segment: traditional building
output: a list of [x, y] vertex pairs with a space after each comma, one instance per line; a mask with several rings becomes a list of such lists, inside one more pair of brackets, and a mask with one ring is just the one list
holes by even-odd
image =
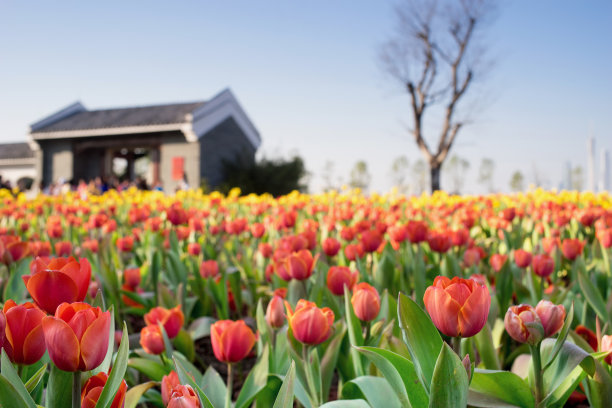
[[31, 125], [29, 137], [35, 159], [37, 179], [44, 185], [60, 180], [88, 180], [99, 176], [108, 177], [116, 175], [119, 166], [123, 178], [134, 180], [137, 176], [145, 178], [151, 184], [161, 182], [165, 191], [172, 191], [185, 182], [192, 188], [199, 187], [204, 180], [211, 188], [223, 183], [224, 161], [252, 163], [261, 140], [258, 132], [230, 90], [226, 89], [208, 101], [137, 107], [87, 110], [79, 101]]
[[28, 143], [9, 143], [7, 144], [0, 144], [0, 183], [3, 184], [9, 183], [13, 188], [17, 186], [27, 179], [34, 180], [36, 177], [36, 171], [35, 167], [36, 161], [34, 154]]

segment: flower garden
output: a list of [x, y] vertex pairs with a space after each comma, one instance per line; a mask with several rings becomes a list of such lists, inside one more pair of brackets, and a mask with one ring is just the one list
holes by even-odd
[[459, 197], [437, 193], [432, 196], [406, 197], [392, 195], [364, 197], [357, 192], [304, 195], [296, 193], [282, 197], [203, 194], [198, 191], [179, 192], [174, 196], [132, 190], [81, 199], [74, 195], [28, 199], [2, 191], [0, 213], [0, 285], [3, 308], [0, 318], [1, 369], [0, 406], [21, 408], [118, 407], [358, 407], [552, 407], [575, 406], [609, 407], [612, 400], [612, 295], [612, 197], [606, 194], [534, 191], [526, 194]]

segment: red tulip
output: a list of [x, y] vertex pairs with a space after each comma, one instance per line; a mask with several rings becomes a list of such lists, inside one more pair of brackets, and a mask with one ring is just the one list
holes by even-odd
[[284, 259], [285, 267], [291, 277], [297, 280], [307, 280], [312, 274], [313, 270], [318, 254], [314, 259], [310, 251], [304, 249], [291, 254]]
[[347, 259], [351, 261], [355, 261], [358, 258], [360, 258], [364, 256], [364, 252], [363, 248], [361, 244], [347, 244], [344, 249], [344, 252]]
[[194, 391], [191, 386], [187, 385], [176, 385], [172, 390], [168, 404], [166, 408], [199, 408], [200, 406], [199, 398]]
[[562, 250], [563, 256], [567, 259], [571, 261], [575, 260], [578, 256], [582, 254], [583, 248], [585, 243], [577, 239], [565, 239], [562, 243]]
[[433, 285], [427, 288], [424, 297], [424, 304], [434, 324], [441, 332], [450, 337], [470, 337], [478, 333], [487, 321], [491, 300], [488, 289], [484, 285], [480, 285], [474, 280], [455, 277], [451, 279], [439, 275], [434, 281]]
[[178, 375], [175, 371], [171, 371], [170, 374], [166, 375], [162, 377], [161, 386], [161, 393], [163, 405], [166, 407], [170, 399], [171, 393], [173, 388], [180, 384], [180, 381]]
[[326, 307], [321, 309], [317, 307], [315, 303], [300, 298], [297, 304], [294, 312], [286, 301], [285, 304], [287, 311], [287, 320], [295, 338], [301, 343], [311, 345], [317, 345], [328, 339], [331, 334], [334, 320], [334, 314], [332, 310]]
[[427, 224], [423, 221], [409, 221], [407, 225], [406, 224], [408, 240], [412, 243], [419, 243], [427, 240], [428, 228]]
[[140, 343], [143, 348], [148, 354], [158, 355], [165, 351], [165, 346], [161, 329], [157, 324], [145, 326], [141, 331], [140, 336]]
[[65, 302], [58, 306], [54, 316], [43, 317], [42, 323], [46, 345], [50, 358], [56, 366], [62, 370], [71, 372], [92, 370], [101, 364], [107, 352], [110, 333], [110, 311], [103, 312], [100, 308], [77, 302], [69, 304]]
[[43, 330], [42, 325], [42, 320], [45, 316], [44, 312], [36, 307], [32, 303], [28, 302], [18, 306], [13, 300], [8, 300], [5, 304], [3, 310], [3, 317], [5, 321], [5, 327], [2, 331], [3, 342], [0, 342], [12, 362], [16, 364], [31, 365], [38, 361], [44, 354], [46, 350]]
[[254, 223], [253, 225], [252, 223], [250, 230], [252, 235], [256, 238], [260, 238], [264, 235], [265, 231], [265, 227], [263, 224], [259, 223]]
[[55, 245], [55, 252], [58, 257], [63, 257], [68, 256], [71, 254], [72, 250], [72, 244], [68, 241], [62, 241], [60, 242], [56, 242]]
[[540, 319], [536, 311], [532, 306], [524, 304], [516, 306], [511, 306], [508, 310], [505, 316], [504, 322], [506, 330], [513, 339], [521, 343], [527, 343], [533, 345], [539, 343], [542, 339], [544, 334], [543, 329], [538, 329], [538, 325], [542, 326]]
[[[96, 375], [89, 378], [83, 387], [81, 393], [81, 408], [95, 408], [104, 387], [108, 379], [108, 374], [101, 372]], [[117, 391], [110, 407], [111, 408], [123, 408], [124, 406], [127, 389], [127, 384], [125, 380], [122, 380]]]
[[86, 258], [81, 258], [78, 263], [73, 257], [65, 258], [46, 259], [38, 257], [31, 263], [30, 267], [31, 275], [23, 275], [24, 282], [29, 293], [38, 306], [49, 314], [53, 314], [61, 303], [81, 302], [85, 299], [91, 278], [91, 268], [89, 262]]
[[275, 328], [279, 328], [283, 326], [285, 322], [285, 313], [283, 302], [283, 297], [275, 295], [270, 301], [267, 308], [265, 317], [267, 322], [270, 327]]
[[220, 320], [211, 325], [211, 339], [214, 355], [219, 361], [227, 363], [234, 363], [242, 360], [249, 354], [256, 341], [256, 336], [243, 320], [234, 321], [228, 320]]
[[339, 241], [334, 238], [329, 237], [331, 238], [326, 238], [322, 243], [322, 248], [324, 252], [328, 257], [332, 257], [338, 254], [339, 250], [341, 249], [341, 245]]
[[119, 252], [130, 252], [133, 250], [134, 244], [134, 237], [132, 236], [126, 236], [128, 237], [123, 237], [117, 238], [116, 242], [116, 246]]
[[592, 349], [593, 351], [597, 351], [598, 349], [598, 340], [596, 335], [594, 332], [582, 325], [578, 325], [575, 329], [575, 333], [584, 339], [589, 345]]
[[507, 255], [495, 254], [490, 257], [489, 263], [495, 272], [500, 272], [503, 266], [506, 262], [508, 257]]
[[216, 260], [206, 260], [208, 261], [203, 261], [200, 266], [200, 275], [204, 278], [208, 278], [215, 277], [218, 273], [218, 264]]
[[[606, 352], [612, 352], [612, 335], [604, 335], [601, 340], [601, 351]], [[612, 354], [608, 354], [605, 359], [606, 362], [610, 365], [612, 365]]]
[[260, 243], [258, 247], [258, 250], [264, 258], [269, 259], [272, 254], [273, 250], [272, 246], [268, 243]]
[[[23, 242], [19, 241], [19, 238], [10, 236], [5, 236], [3, 240], [0, 240], [0, 257], [3, 263], [7, 265], [18, 261], [26, 257], [31, 253], [32, 243]], [[10, 239], [5, 239], [10, 237]]]
[[367, 283], [363, 282], [358, 284], [354, 287], [351, 303], [356, 316], [361, 320], [366, 322], [374, 320], [378, 316], [380, 309], [380, 297], [378, 291]]
[[365, 252], [370, 253], [377, 251], [384, 242], [382, 235], [379, 231], [375, 230], [370, 230], [362, 232], [360, 241], [362, 245]]
[[427, 237], [427, 241], [432, 251], [440, 253], [444, 253], [448, 251], [452, 245], [452, 239], [449, 233], [445, 231], [439, 232], [441, 231], [430, 231]]
[[612, 247], [612, 228], [605, 228], [607, 229], [598, 230], [596, 234], [597, 237], [603, 247], [607, 249]]
[[344, 286], [346, 285], [350, 291], [357, 282], [359, 277], [358, 271], [352, 271], [349, 267], [343, 266], [331, 266], [328, 272], [327, 279], [327, 286], [332, 293], [337, 296], [340, 296], [344, 294]]
[[141, 281], [140, 268], [126, 268], [124, 272], [123, 279], [124, 277], [124, 283], [133, 289], [137, 288], [140, 284]]
[[193, 256], [199, 256], [201, 252], [201, 246], [197, 243], [189, 243], [188, 246], [188, 253]]
[[162, 307], [156, 307], [150, 310], [148, 313], [144, 315], [144, 319], [147, 325], [156, 325], [161, 322], [169, 338], [172, 339], [177, 336], [183, 325], [184, 321], [184, 316], [181, 310], [181, 304], [171, 309], [167, 309]]
[[517, 249], [514, 253], [514, 257], [515, 263], [519, 268], [525, 268], [531, 264], [532, 258], [532, 254], [529, 252], [521, 249]]
[[532, 263], [532, 267], [535, 274], [539, 276], [544, 278], [550, 276], [554, 271], [554, 259], [548, 255], [544, 254], [540, 254], [542, 255], [537, 255], [533, 257]]
[[563, 305], [556, 305], [547, 300], [540, 300], [536, 306], [535, 310], [539, 317], [543, 327], [545, 337], [549, 337], [557, 333], [563, 326], [566, 314], [565, 309]]

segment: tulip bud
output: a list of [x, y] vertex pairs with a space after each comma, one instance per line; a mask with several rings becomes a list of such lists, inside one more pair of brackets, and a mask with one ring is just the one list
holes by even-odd
[[577, 239], [565, 239], [562, 243], [562, 250], [563, 256], [567, 259], [571, 261], [575, 260], [578, 256], [582, 254], [583, 248], [585, 243]]
[[339, 241], [334, 238], [329, 237], [331, 238], [326, 238], [322, 243], [322, 248], [324, 252], [328, 257], [332, 257], [336, 255], [339, 251], [341, 247], [341, 245]]
[[556, 305], [547, 300], [542, 300], [536, 305], [535, 310], [539, 317], [543, 327], [545, 337], [549, 337], [557, 333], [563, 326], [566, 314], [565, 309], [563, 305]]
[[179, 305], [174, 308], [168, 309], [161, 307], [156, 307], [150, 310], [149, 313], [145, 314], [144, 319], [147, 325], [156, 325], [161, 322], [169, 338], [172, 339], [177, 336], [183, 325], [184, 321], [184, 316], [181, 310], [181, 305]]
[[314, 259], [310, 251], [304, 249], [297, 252], [294, 252], [285, 258], [284, 264], [287, 271], [292, 278], [298, 280], [304, 280], [309, 278], [312, 274], [315, 263], [318, 255]]
[[414, 244], [422, 242], [427, 240], [428, 228], [427, 224], [423, 221], [409, 221], [406, 227], [406, 231], [409, 241]]
[[189, 243], [188, 246], [188, 253], [193, 256], [197, 256], [200, 255], [201, 251], [201, 246], [197, 243]]
[[517, 306], [511, 306], [508, 310], [505, 316], [504, 323], [507, 332], [513, 339], [521, 343], [526, 343], [532, 345], [538, 344], [544, 337], [544, 330], [539, 317], [535, 309], [531, 306], [526, 304], [522, 304]]
[[451, 234], [445, 231], [429, 231], [427, 238], [427, 241], [432, 251], [440, 253], [445, 253], [451, 248], [452, 244], [452, 239]]
[[[612, 352], [612, 335], [604, 335], [601, 340], [601, 351], [606, 352]], [[612, 354], [608, 354], [605, 359], [605, 360], [608, 364], [612, 365]]]
[[486, 286], [478, 284], [475, 280], [455, 277], [452, 280], [443, 276], [437, 276], [434, 281], [433, 285], [427, 288], [424, 295], [424, 304], [434, 324], [441, 332], [450, 337], [471, 337], [478, 333], [486, 323], [488, 317], [491, 301], [490, 295]]
[[218, 271], [218, 264], [216, 260], [206, 260], [208, 261], [203, 261], [200, 266], [200, 275], [204, 278], [209, 278], [217, 276], [219, 272]]
[[161, 384], [161, 393], [163, 405], [167, 406], [170, 400], [171, 395], [173, 388], [181, 384], [177, 373], [173, 370], [169, 374], [162, 377]]
[[494, 271], [499, 273], [506, 262], [508, 257], [507, 255], [495, 254], [490, 257], [490, 258], [489, 262]]
[[32, 303], [28, 302], [18, 306], [14, 301], [9, 299], [5, 304], [3, 312], [1, 314], [5, 323], [5, 327], [0, 327], [2, 331], [1, 335], [4, 339], [4, 343], [3, 347], [9, 358], [13, 363], [17, 364], [30, 365], [36, 363], [44, 354], [46, 350], [44, 334], [42, 326], [42, 320], [45, 316], [44, 312], [36, 307]]
[[537, 255], [533, 257], [532, 263], [532, 267], [535, 274], [539, 276], [544, 278], [550, 276], [554, 271], [554, 259], [548, 255], [544, 254], [540, 254], [542, 255]]
[[466, 354], [462, 361], [462, 365], [463, 365], [466, 371], [468, 379], [468, 382], [471, 378], [472, 374], [470, 357], [469, 353], [467, 354]]
[[270, 327], [275, 328], [279, 328], [283, 326], [285, 322], [285, 312], [283, 302], [283, 298], [279, 296], [274, 296], [270, 301], [267, 308], [265, 317], [267, 322]]
[[162, 333], [160, 328], [157, 324], [145, 326], [141, 331], [140, 336], [140, 343], [143, 348], [148, 354], [158, 355], [165, 351], [165, 346]]
[[173, 388], [167, 408], [199, 408], [200, 404], [199, 399], [192, 387], [188, 385], [181, 385], [179, 384]]
[[285, 302], [287, 313], [287, 319], [292, 332], [295, 339], [304, 344], [313, 345], [317, 345], [328, 339], [331, 334], [335, 316], [332, 310], [326, 307], [321, 309], [317, 307], [315, 303], [300, 298], [293, 312], [288, 302]]
[[332, 293], [337, 296], [340, 296], [344, 294], [344, 286], [346, 285], [350, 291], [358, 280], [359, 276], [357, 271], [351, 271], [349, 267], [343, 266], [331, 266], [328, 272], [327, 279], [327, 286]]
[[[104, 387], [108, 379], [108, 375], [102, 371], [96, 375], [89, 378], [83, 387], [81, 393], [81, 408], [95, 408]], [[109, 408], [123, 408], [127, 390], [127, 384], [125, 380], [122, 380]]]
[[520, 268], [525, 268], [531, 264], [532, 258], [532, 254], [529, 252], [521, 249], [517, 249], [514, 253], [515, 264]]
[[380, 311], [380, 297], [378, 291], [367, 283], [363, 282], [358, 284], [354, 287], [351, 303], [355, 314], [360, 320], [368, 322], [374, 320], [378, 315]]

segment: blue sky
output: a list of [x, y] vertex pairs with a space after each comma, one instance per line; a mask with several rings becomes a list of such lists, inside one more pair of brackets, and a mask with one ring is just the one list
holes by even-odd
[[[78, 99], [90, 108], [125, 106], [205, 99], [230, 86], [262, 135], [261, 156], [274, 157], [301, 154], [311, 174], [311, 190], [320, 189], [322, 169], [327, 161], [335, 162], [335, 174], [346, 180], [355, 161], [366, 160], [372, 177], [371, 189], [381, 191], [390, 189], [389, 169], [393, 160], [403, 153], [413, 163], [421, 157], [408, 131], [409, 96], [379, 69], [378, 48], [392, 33], [394, 24], [393, 1], [242, 1], [24, 2], [0, 1], [0, 142], [23, 141], [29, 124]], [[478, 192], [482, 189], [475, 181], [480, 160], [486, 156], [496, 161], [495, 186], [505, 192], [512, 172], [520, 169], [531, 182], [535, 171], [553, 187], [561, 181], [564, 162], [585, 166], [587, 135], [595, 136], [598, 149], [612, 149], [612, 3], [608, 1], [518, 0], [500, 2], [499, 18], [489, 28], [487, 41], [496, 64], [482, 85], [481, 107], [473, 114], [474, 123], [462, 130], [453, 152], [472, 163], [466, 177], [465, 192]]]

